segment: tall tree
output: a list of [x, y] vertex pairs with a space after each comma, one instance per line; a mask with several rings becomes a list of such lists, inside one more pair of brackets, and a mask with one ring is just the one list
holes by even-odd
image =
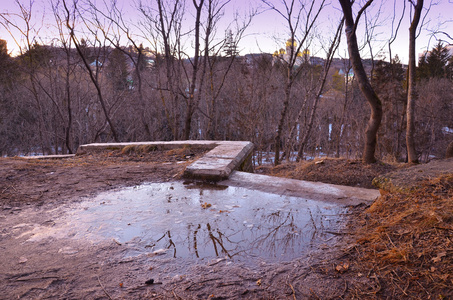
[[416, 91], [416, 35], [417, 27], [419, 23], [424, 0], [417, 0], [416, 4], [413, 0], [410, 1], [414, 8], [414, 15], [409, 30], [409, 53], [408, 76], [408, 86], [407, 109], [406, 143], [407, 149], [407, 157], [409, 163], [418, 163], [418, 159], [415, 147], [414, 135], [415, 131], [415, 113]]
[[[37, 40], [39, 36], [40, 26], [33, 22], [34, 18], [34, 2], [30, 1], [27, 6], [18, 0], [14, 0], [19, 12], [16, 14], [0, 14], [1, 24], [11, 36], [19, 49], [20, 55], [19, 60], [24, 72], [28, 78], [30, 85], [28, 89], [31, 94], [30, 98], [34, 100], [35, 109], [38, 113], [37, 120], [37, 125], [39, 141], [43, 155], [52, 152], [49, 123], [46, 119], [46, 108], [44, 105], [43, 98], [39, 92], [39, 76], [37, 75], [39, 67], [44, 65], [44, 63], [49, 57], [48, 49], [44, 46], [39, 45]], [[16, 36], [17, 32], [20, 37]], [[25, 80], [23, 84], [27, 84]]]
[[224, 52], [227, 57], [230, 57], [238, 55], [239, 53], [236, 42], [235, 43], [234, 38], [232, 30], [231, 29], [226, 32], [224, 47]]
[[362, 63], [361, 57], [357, 41], [357, 37], [356, 33], [358, 24], [361, 16], [370, 5], [372, 4], [373, 0], [368, 0], [364, 6], [359, 10], [355, 19], [352, 12], [352, 7], [355, 1], [347, 0], [339, 0], [344, 15], [345, 29], [350, 60], [361, 91], [370, 106], [371, 112], [367, 127], [365, 131], [365, 145], [362, 157], [363, 163], [374, 163], [376, 160], [375, 155], [377, 140], [377, 134], [382, 118], [382, 103], [371, 85]]
[[[141, 11], [147, 19], [149, 25], [144, 32], [148, 39], [155, 48], [156, 56], [156, 66], [158, 77], [156, 89], [160, 92], [166, 115], [171, 116], [171, 125], [174, 139], [190, 139], [196, 135], [192, 127], [196, 111], [200, 111], [200, 103], [202, 98], [208, 70], [212, 61], [210, 56], [217, 55], [225, 43], [224, 39], [216, 40], [216, 30], [220, 20], [224, 15], [225, 8], [232, 0], [197, 0], [187, 1], [187, 7], [185, 1], [172, 1], [155, 0], [157, 8], [140, 6]], [[187, 9], [194, 11], [191, 28], [185, 33], [182, 24]], [[224, 74], [228, 73], [230, 68], [226, 67], [222, 72]], [[238, 30], [236, 37], [242, 35], [243, 30]], [[180, 125], [183, 129], [181, 135], [179, 129]], [[171, 98], [169, 106], [167, 98]], [[190, 46], [192, 51], [187, 51]], [[222, 83], [219, 88], [223, 87]]]
[[[77, 2], [73, 2], [74, 6], [71, 12], [66, 3], [66, 0], [62, 0], [65, 12], [65, 20], [66, 26], [69, 31], [70, 37], [87, 71], [92, 82], [96, 89], [99, 101], [103, 110], [106, 121], [110, 127], [115, 142], [119, 142], [118, 134], [111, 118], [101, 89], [97, 71], [95, 72], [92, 68], [88, 61], [88, 58], [84, 54], [83, 50], [84, 50], [81, 46], [81, 41], [78, 40], [75, 34], [75, 17], [78, 10], [77, 6]], [[90, 32], [93, 34], [96, 41], [100, 42], [99, 37], [94, 31]], [[95, 65], [96, 71], [100, 64], [100, 63], [97, 59]]]
[[451, 56], [448, 49], [440, 41], [431, 51], [420, 57], [419, 62], [419, 66], [417, 70], [418, 75], [418, 79], [425, 79], [434, 77], [437, 78], [442, 78], [448, 76], [448, 72], [449, 64], [449, 60], [451, 60]]
[[108, 64], [106, 68], [107, 75], [111, 80], [114, 89], [119, 90], [123, 90], [127, 89], [129, 85], [128, 80], [129, 72], [128, 67], [128, 63], [127, 58], [122, 51], [117, 48], [112, 50], [109, 56], [109, 60]]
[[[138, 102], [139, 105], [135, 108], [143, 126], [146, 139], [150, 140], [152, 135], [149, 123], [150, 121], [146, 114], [146, 109], [145, 96], [143, 91], [144, 87], [142, 74], [146, 66], [145, 55], [143, 45], [137, 42], [137, 38], [132, 29], [133, 24], [131, 24], [125, 20], [123, 11], [118, 7], [118, 3], [115, 1], [111, 2], [111, 6], [106, 8], [108, 13], [106, 13], [94, 2], [90, 0], [89, 4], [91, 8], [92, 16], [95, 22], [98, 26], [107, 40], [115, 47], [115, 50], [123, 53], [133, 65], [133, 74], [129, 74], [129, 76], [134, 75], [133, 80], [134, 90], [137, 86]], [[104, 28], [102, 19], [106, 19], [110, 25]], [[115, 27], [115, 30], [110, 31], [106, 30], [110, 27]], [[127, 48], [121, 45], [125, 42], [129, 44]], [[124, 39], [125, 36], [127, 40]]]
[[280, 162], [280, 151], [282, 142], [284, 122], [287, 116], [291, 98], [293, 95], [293, 86], [297, 77], [302, 71], [307, 62], [301, 62], [301, 53], [311, 36], [321, 11], [325, 8], [326, 1], [322, 0], [319, 4], [315, 1], [298, 1], [294, 0], [288, 1], [281, 1], [282, 10], [276, 6], [273, 1], [266, 0], [262, 0], [263, 3], [283, 18], [289, 30], [289, 38], [286, 44], [287, 48], [287, 52], [281, 57], [282, 61], [286, 68], [286, 78], [283, 101], [283, 105], [280, 116], [275, 136], [274, 145], [275, 152], [274, 163], [277, 166]]
[[311, 135], [312, 128], [314, 123], [314, 119], [316, 114], [317, 108], [318, 103], [324, 91], [324, 89], [334, 55], [339, 47], [342, 28], [343, 28], [343, 20], [341, 20], [337, 28], [335, 35], [330, 44], [329, 48], [326, 52], [326, 57], [322, 72], [322, 73], [317, 84], [317, 89], [313, 99], [310, 115], [303, 133], [301, 141], [298, 152], [298, 158], [299, 160], [303, 158], [305, 148]]
[[380, 60], [376, 63], [376, 67], [373, 76], [373, 82], [379, 96], [382, 101], [384, 114], [379, 132], [378, 147], [381, 156], [390, 155], [398, 161], [401, 157], [401, 153], [404, 148], [400, 145], [404, 145], [405, 119], [406, 110], [407, 92], [405, 85], [406, 73], [397, 55], [389, 62]]

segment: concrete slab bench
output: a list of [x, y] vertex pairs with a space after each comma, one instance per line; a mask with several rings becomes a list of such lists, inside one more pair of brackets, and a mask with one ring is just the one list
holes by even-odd
[[129, 146], [145, 146], [156, 147], [156, 150], [168, 150], [185, 147], [210, 150], [205, 155], [187, 167], [184, 173], [184, 177], [194, 179], [199, 179], [213, 181], [217, 181], [227, 179], [233, 170], [245, 171], [250, 172], [253, 170], [251, 158], [253, 153], [253, 143], [246, 141], [215, 141], [193, 140], [188, 140], [184, 141], [152, 142], [105, 143], [96, 143], [80, 145], [76, 154], [81, 154], [89, 152], [93, 152], [111, 150], [119, 150]]

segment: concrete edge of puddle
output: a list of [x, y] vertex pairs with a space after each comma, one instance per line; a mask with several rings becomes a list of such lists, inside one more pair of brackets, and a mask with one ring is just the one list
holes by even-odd
[[332, 202], [342, 205], [349, 206], [356, 206], [362, 204], [371, 204], [380, 196], [380, 192], [377, 190], [355, 187], [337, 185], [318, 182], [312, 182], [293, 179], [282, 178], [271, 176], [237, 171], [233, 171], [228, 179], [217, 183], [223, 185], [241, 187], [282, 195], [307, 198], [319, 201]]

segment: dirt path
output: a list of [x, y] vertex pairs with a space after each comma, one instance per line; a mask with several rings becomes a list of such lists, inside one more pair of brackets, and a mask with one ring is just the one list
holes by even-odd
[[145, 154], [139, 154], [123, 155], [119, 152], [101, 153], [94, 155], [89, 154], [65, 159], [43, 160], [27, 160], [19, 158], [0, 158], [0, 204], [7, 207], [23, 206], [29, 204], [42, 204], [58, 200], [58, 204], [67, 199], [85, 196], [101, 191], [123, 186], [133, 186], [144, 182], [167, 181], [179, 178], [187, 165], [202, 154], [201, 150], [197, 152], [185, 149], [166, 151], [157, 151]]

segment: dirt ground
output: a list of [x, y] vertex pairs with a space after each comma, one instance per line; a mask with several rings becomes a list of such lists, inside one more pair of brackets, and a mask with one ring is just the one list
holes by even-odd
[[374, 164], [364, 164], [359, 160], [354, 160], [330, 158], [319, 158], [312, 161], [303, 161], [299, 163], [284, 163], [275, 167], [268, 165], [261, 166], [256, 168], [255, 172], [268, 175], [295, 179], [335, 184], [367, 188], [378, 188], [372, 184], [372, 179], [379, 175], [385, 174], [398, 169], [404, 168], [404, 164], [378, 162]]
[[190, 149], [176, 149], [178, 150], [162, 151], [126, 155], [116, 151], [102, 153], [81, 155], [66, 159], [27, 160], [19, 158], [0, 158], [0, 205], [13, 207], [33, 204], [41, 205], [50, 201], [87, 196], [101, 191], [124, 186], [133, 186], [144, 182], [167, 181], [180, 178], [185, 167], [196, 158], [202, 155], [203, 151]]
[[[409, 251], [408, 240], [396, 240], [393, 232], [381, 230], [377, 220], [396, 208], [390, 204], [407, 196], [397, 194], [394, 199], [390, 195], [371, 207], [350, 207], [350, 222], [344, 233], [333, 235], [317, 250], [286, 263], [267, 263], [263, 261], [251, 265], [241, 262], [231, 262], [222, 258], [206, 261], [176, 261], [160, 256], [143, 256], [130, 259], [125, 255], [134, 245], [123, 245], [114, 241], [91, 244], [73, 240], [43, 240], [33, 243], [26, 242], [35, 224], [51, 228], [54, 223], [52, 218], [90, 196], [109, 189], [137, 185], [144, 182], [162, 182], [180, 179], [185, 167], [202, 154], [185, 149], [137, 154], [123, 154], [116, 152], [83, 155], [61, 160], [27, 160], [16, 158], [0, 158], [0, 247], [2, 254], [0, 265], [0, 279], [2, 283], [1, 299], [281, 299], [393, 299], [397, 296], [425, 299], [431, 298], [446, 299], [452, 295], [453, 279], [450, 268], [443, 269], [436, 264], [435, 270], [427, 267], [428, 275], [442, 282], [442, 290], [431, 290], [424, 288], [431, 283], [419, 273], [417, 279], [409, 278], [412, 271], [408, 265], [421, 249]], [[319, 162], [287, 165], [276, 168], [259, 168], [257, 172], [293, 178], [372, 188], [371, 178], [403, 167], [397, 165], [383, 164], [363, 165], [359, 162], [340, 159], [326, 159]], [[424, 261], [445, 262], [453, 255], [451, 248], [452, 219], [438, 213], [431, 218], [443, 220], [433, 222], [450, 236], [438, 235], [436, 242], [445, 248], [423, 252]], [[434, 187], [444, 190], [436, 198], [451, 200], [451, 186], [448, 179], [425, 185], [426, 193], [418, 196], [425, 200]], [[396, 261], [389, 259], [383, 264], [378, 251], [403, 255]], [[413, 284], [406, 284], [410, 279], [423, 287], [410, 294]], [[380, 239], [389, 235], [390, 242], [383, 246]], [[410, 253], [404, 260], [403, 248]], [[396, 231], [403, 227], [394, 225]], [[401, 219], [407, 220], [409, 213]], [[436, 271], [443, 270], [435, 277]]]

